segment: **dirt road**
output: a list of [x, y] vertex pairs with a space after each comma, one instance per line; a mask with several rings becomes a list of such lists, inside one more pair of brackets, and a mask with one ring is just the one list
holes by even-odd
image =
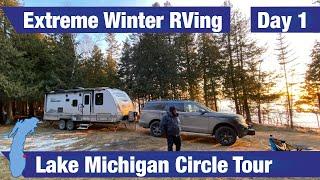
[[[126, 128], [123, 125], [116, 129], [115, 126], [98, 126], [92, 127], [88, 130], [62, 131], [47, 125], [41, 124], [37, 129], [35, 134], [27, 138], [25, 145], [26, 151], [49, 151], [53, 150], [58, 151], [121, 151], [166, 151], [166, 139], [151, 137], [148, 130], [137, 127], [137, 128], [131, 125]], [[268, 138], [271, 133], [278, 138], [285, 139], [291, 143], [312, 147], [315, 149], [320, 149], [320, 135], [316, 133], [306, 131], [300, 132], [279, 128], [256, 127], [257, 131], [255, 136], [248, 136], [238, 140], [233, 146], [227, 147], [220, 146], [211, 136], [195, 134], [185, 133], [182, 134], [183, 144], [182, 149], [186, 151], [263, 151], [268, 151]], [[6, 137], [13, 126], [2, 126], [0, 129], [0, 151], [10, 150], [11, 139]], [[4, 167], [4, 171], [5, 177], [10, 178], [7, 162], [3, 157], [0, 157], [0, 167]]]

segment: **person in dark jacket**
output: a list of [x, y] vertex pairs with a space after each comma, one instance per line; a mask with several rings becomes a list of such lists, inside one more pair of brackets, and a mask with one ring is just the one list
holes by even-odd
[[174, 143], [176, 147], [176, 151], [180, 151], [181, 147], [181, 139], [180, 135], [181, 127], [181, 123], [178, 117], [179, 115], [177, 112], [175, 107], [173, 106], [169, 108], [169, 112], [163, 117], [160, 123], [161, 130], [163, 131], [167, 138], [168, 151], [173, 151], [173, 147]]

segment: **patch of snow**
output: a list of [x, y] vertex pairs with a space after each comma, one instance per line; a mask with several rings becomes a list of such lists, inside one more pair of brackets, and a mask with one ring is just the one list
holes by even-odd
[[1, 151], [10, 151], [10, 148], [4, 146], [0, 146], [0, 158], [1, 157], [5, 156], [1, 153]]
[[5, 134], [0, 135], [2, 136], [2, 139], [0, 140], [7, 140], [11, 138], [8, 137], [9, 133], [5, 133]]
[[56, 150], [56, 148], [60, 147], [64, 147], [61, 149], [71, 149], [72, 144], [82, 141], [84, 139], [80, 139], [76, 137], [75, 138], [61, 139], [51, 139], [47, 137], [39, 137], [37, 138], [31, 139], [27, 139], [26, 145], [27, 145], [25, 149], [29, 151], [45, 151]]
[[80, 149], [78, 150], [85, 151], [89, 151], [93, 149], [94, 147], [91, 145], [88, 146]]

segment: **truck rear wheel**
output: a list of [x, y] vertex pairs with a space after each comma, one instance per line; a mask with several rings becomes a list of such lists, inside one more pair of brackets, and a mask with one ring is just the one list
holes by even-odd
[[59, 128], [60, 130], [64, 130], [66, 128], [66, 124], [65, 120], [60, 120], [59, 123]]
[[66, 124], [66, 126], [67, 130], [72, 131], [70, 130], [74, 130], [75, 126], [75, 124], [72, 120], [68, 120]]
[[160, 126], [160, 122], [158, 121], [153, 122], [150, 126], [150, 132], [152, 136], [157, 137], [161, 137], [162, 135], [161, 127]]
[[236, 141], [237, 139], [237, 135], [234, 129], [230, 127], [224, 126], [219, 128], [218, 128], [215, 133], [215, 137], [218, 142], [223, 146], [229, 146], [233, 145]]

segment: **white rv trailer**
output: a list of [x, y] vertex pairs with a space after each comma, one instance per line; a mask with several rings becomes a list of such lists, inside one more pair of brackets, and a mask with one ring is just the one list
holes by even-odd
[[135, 119], [136, 115], [135, 109], [133, 104], [126, 92], [117, 89], [113, 89], [104, 87], [98, 88], [82, 88], [67, 90], [61, 90], [49, 92], [45, 96], [44, 115], [43, 119], [46, 121], [59, 121], [59, 129], [64, 129], [73, 130], [77, 124], [83, 125], [87, 125], [87, 129], [91, 123], [117, 123], [125, 120], [132, 121]]

